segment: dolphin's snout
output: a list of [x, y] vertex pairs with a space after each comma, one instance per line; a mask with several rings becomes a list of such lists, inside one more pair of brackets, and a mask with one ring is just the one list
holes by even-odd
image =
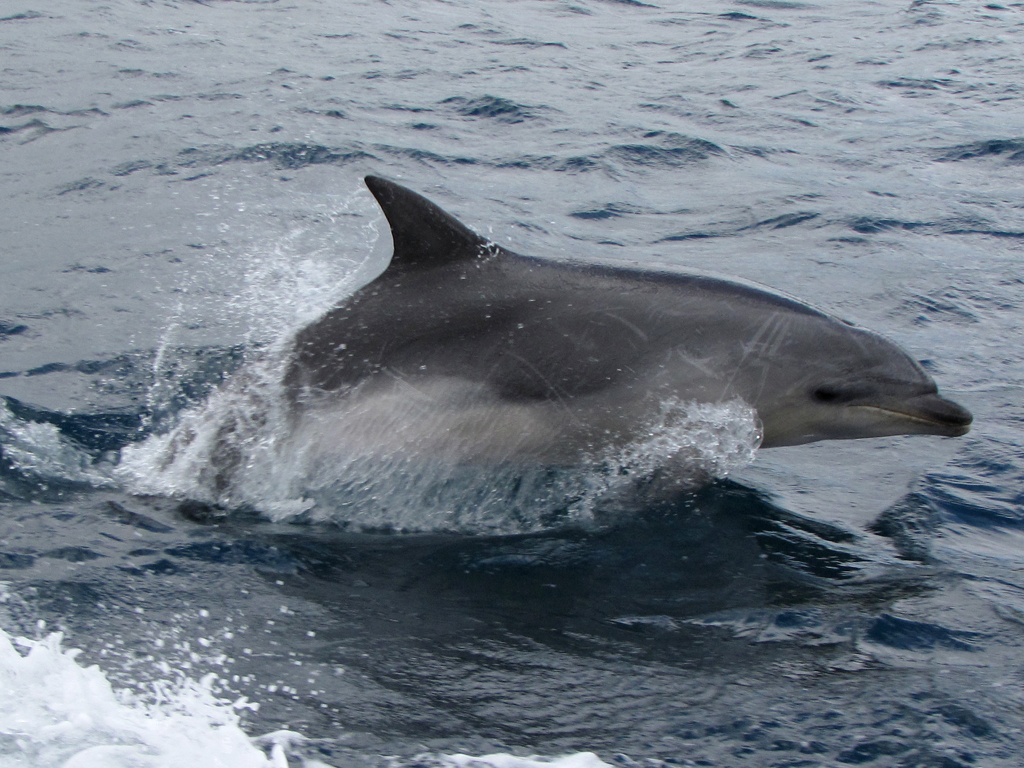
[[972, 414], [966, 408], [933, 393], [912, 398], [906, 401], [908, 415], [926, 420], [947, 429], [950, 435], [961, 435], [967, 433], [973, 420]]

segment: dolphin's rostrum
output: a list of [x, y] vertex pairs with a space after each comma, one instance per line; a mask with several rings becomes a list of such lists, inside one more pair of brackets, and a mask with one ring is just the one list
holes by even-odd
[[[439, 454], [467, 462], [525, 460], [563, 464], [642, 438], [650, 414], [667, 400], [718, 403], [739, 399], [755, 408], [763, 429], [762, 447], [902, 434], [964, 435], [973, 419], [966, 409], [938, 395], [936, 384], [920, 365], [891, 341], [761, 286], [695, 273], [556, 262], [517, 255], [485, 240], [423, 197], [382, 177], [368, 176], [365, 180], [390, 224], [395, 254], [384, 273], [299, 333], [284, 380], [295, 417], [323, 439], [334, 429], [337, 440]], [[401, 404], [401, 419], [387, 418]]]

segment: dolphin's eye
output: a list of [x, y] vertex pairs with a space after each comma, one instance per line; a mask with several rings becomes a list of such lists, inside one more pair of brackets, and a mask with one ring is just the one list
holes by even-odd
[[837, 400], [841, 397], [841, 393], [836, 387], [829, 385], [822, 385], [813, 392], [814, 399], [820, 402], [833, 402]]

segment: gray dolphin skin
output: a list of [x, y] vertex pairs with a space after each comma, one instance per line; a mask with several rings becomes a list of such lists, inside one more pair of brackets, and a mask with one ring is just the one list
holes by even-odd
[[723, 403], [740, 398], [755, 409], [763, 427], [762, 447], [905, 434], [957, 436], [967, 433], [973, 416], [962, 407], [938, 395], [936, 384], [914, 359], [889, 340], [763, 287], [686, 271], [659, 271], [551, 261], [517, 255], [485, 240], [420, 195], [381, 177], [364, 179], [390, 223], [394, 254], [384, 273], [298, 333], [284, 381], [292, 407], [316, 439], [335, 438], [444, 454], [470, 461], [530, 460], [570, 464], [602, 448], [637, 440], [665, 400]]

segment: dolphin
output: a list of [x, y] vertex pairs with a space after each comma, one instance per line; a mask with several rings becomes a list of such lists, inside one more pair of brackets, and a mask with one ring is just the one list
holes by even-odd
[[764, 448], [831, 440], [910, 434], [957, 436], [967, 433], [973, 417], [965, 408], [940, 396], [935, 382], [913, 358], [890, 340], [758, 284], [695, 272], [554, 261], [515, 254], [485, 239], [418, 194], [383, 177], [364, 178], [390, 225], [394, 254], [383, 273], [298, 333], [282, 378], [290, 407], [304, 439], [425, 453], [471, 463], [521, 461], [570, 465], [606, 448], [641, 439], [665, 401], [719, 404], [740, 400], [757, 411]]

